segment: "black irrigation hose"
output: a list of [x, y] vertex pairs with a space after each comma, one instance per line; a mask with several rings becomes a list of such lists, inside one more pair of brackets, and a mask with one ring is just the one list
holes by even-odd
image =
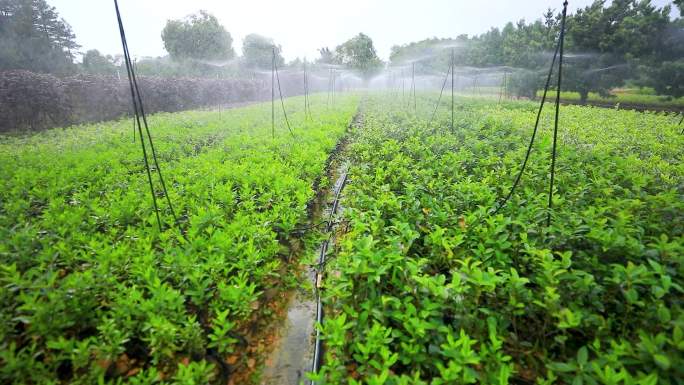
[[431, 125], [436, 115], [436, 113], [440, 104], [442, 96], [448, 80], [452, 69], [450, 65], [449, 68], [444, 79], [443, 85], [442, 85], [438, 99], [435, 108], [429, 121], [427, 127], [429, 128]]
[[496, 215], [508, 202], [514, 193], [519, 184], [529, 159], [537, 132], [543, 107], [545, 103], [548, 90], [549, 89], [553, 70], [560, 46], [560, 40], [559, 38], [552, 60], [541, 101], [537, 114], [533, 131], [523, 163], [514, 183], [505, 199], [501, 202], [491, 215]]
[[560, 104], [560, 97], [562, 82], [562, 73], [563, 57], [565, 25], [568, 1], [566, 0], [563, 5], [564, 5], [561, 22], [560, 39], [559, 37], [560, 44], [559, 65], [558, 72], [557, 89], [555, 105], [555, 112], [554, 127], [553, 142], [550, 175], [550, 180], [548, 204], [547, 223], [547, 227], [549, 227], [551, 223], [551, 213], [553, 206], [553, 191], [555, 176], [555, 168], [557, 153], [557, 139]]
[[175, 222], [178, 226], [178, 220], [167, 190], [158, 161], [146, 117], [140, 91], [134, 69], [132, 65], [120, 11], [118, 4], [118, 0], [114, 0], [115, 7], [124, 56], [134, 109], [135, 120], [139, 132], [146, 170], [156, 216], [160, 233], [162, 228], [158, 205], [156, 199], [149, 162], [140, 120], [141, 115], [146, 132], [157, 173], [159, 177], [163, 192], [165, 196]]
[[[324, 221], [317, 222], [312, 224], [302, 226], [294, 228], [291, 232], [294, 233], [300, 233], [311, 229], [318, 228], [324, 225], [328, 226], [329, 221], [328, 220], [324, 220]], [[337, 223], [339, 222], [334, 222]]]
[[[322, 244], [321, 249], [316, 277], [316, 283], [315, 287], [317, 295], [316, 318], [316, 322], [320, 325], [323, 321], [324, 311], [319, 287], [322, 274], [322, 270], [326, 262], [326, 256], [328, 248], [333, 236], [332, 232], [334, 225], [333, 218], [337, 211], [339, 204], [340, 195], [347, 181], [347, 173], [344, 173], [341, 177], [342, 180], [336, 190], [334, 199], [327, 223], [326, 230], [329, 234], [328, 239]], [[320, 327], [316, 329], [316, 336], [314, 348], [314, 353], [312, 363], [312, 373], [318, 373], [322, 359], [321, 356], [323, 351]], [[310, 384], [315, 385], [315, 381], [311, 380]]]
[[294, 137], [294, 134], [291, 128], [285, 107], [279, 78], [279, 74], [277, 66], [277, 65], [274, 58], [274, 65], [275, 73], [277, 81], [278, 91], [280, 99], [282, 109], [286, 123], [288, 129], [291, 135]]

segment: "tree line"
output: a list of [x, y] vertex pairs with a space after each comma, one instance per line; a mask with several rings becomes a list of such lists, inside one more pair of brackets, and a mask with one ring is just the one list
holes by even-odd
[[[94, 48], [83, 53], [81, 64], [74, 60], [79, 53], [75, 35], [67, 22], [61, 18], [55, 8], [47, 4], [45, 0], [0, 0], [0, 71], [18, 69], [64, 76], [81, 73], [105, 75], [114, 75], [124, 73], [122, 55], [104, 55]], [[142, 75], [209, 77], [243, 75], [248, 71], [271, 69], [274, 51], [276, 64], [281, 67], [285, 66], [285, 60], [282, 55], [282, 47], [271, 38], [254, 33], [247, 35], [242, 43], [242, 56], [238, 58], [234, 48], [232, 36], [215, 16], [205, 10], [179, 20], [168, 20], [160, 35], [169, 57], [145, 58], [134, 64]], [[368, 75], [372, 69], [380, 68], [383, 64], [377, 55], [371, 39], [362, 33], [337, 47], [333, 53], [327, 48], [321, 49], [322, 56], [314, 63], [341, 64], [358, 69]], [[299, 58], [288, 64], [296, 67], [304, 62]]]
[[[611, 89], [627, 84], [642, 87], [651, 87], [659, 94], [681, 97], [684, 93], [684, 0], [674, 0], [681, 17], [670, 20], [671, 6], [658, 8], [648, 0], [597, 0], [567, 17], [566, 56], [564, 64], [564, 89], [579, 92], [584, 102], [591, 91], [607, 96]], [[366, 80], [388, 65], [392, 67], [414, 62], [417, 74], [443, 74], [449, 66], [453, 51], [456, 64], [466, 76], [477, 76], [478, 72], [495, 70], [510, 73], [509, 90], [520, 96], [534, 97], [543, 84], [544, 73], [551, 59], [560, 29], [560, 14], [550, 9], [541, 18], [529, 23], [523, 20], [474, 36], [461, 35], [454, 38], [433, 38], [392, 47], [389, 63], [384, 63], [378, 56], [371, 37], [361, 33], [332, 49], [325, 47], [319, 49], [319, 57], [311, 64], [338, 65], [355, 70]], [[218, 77], [239, 76], [271, 68], [274, 51], [277, 66], [286, 66], [281, 47], [271, 38], [256, 34], [247, 34], [242, 43], [241, 56], [237, 55], [231, 33], [212, 15], [204, 10], [183, 19], [168, 21], [160, 34], [168, 57], [144, 59], [135, 64], [142, 75]], [[81, 73], [114, 75], [123, 68], [122, 56], [103, 55], [95, 49], [83, 53], [81, 64], [75, 61], [79, 48], [71, 28], [45, 0], [0, 0], [0, 70], [19, 69], [62, 75]], [[298, 58], [286, 65], [301, 67], [303, 61]]]
[[[590, 5], [568, 16], [565, 45], [567, 54], [564, 60], [564, 89], [578, 92], [583, 102], [591, 91], [608, 97], [611, 89], [628, 84], [641, 87], [652, 87], [659, 94], [677, 97], [684, 96], [684, 20], [681, 16], [684, 9], [684, 0], [674, 1], [681, 17], [670, 20], [671, 6], [659, 8], [653, 5], [650, 0], [614, 0], [609, 4], [604, 0], [596, 0]], [[511, 74], [510, 88], [519, 96], [533, 97], [542, 86], [559, 33], [561, 15], [549, 9], [540, 19], [529, 23], [524, 20], [514, 23], [510, 22], [501, 29], [493, 28], [483, 34], [471, 37], [464, 35], [451, 39], [434, 38], [392, 47], [389, 65], [400, 65], [416, 58], [426, 58], [416, 61], [416, 71], [423, 74], [445, 72], [454, 52], [455, 64], [462, 67], [474, 67], [468, 75], [476, 77], [479, 70], [490, 68]]]

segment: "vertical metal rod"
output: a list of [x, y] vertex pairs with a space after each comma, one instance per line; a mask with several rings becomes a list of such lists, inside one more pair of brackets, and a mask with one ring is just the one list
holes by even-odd
[[[218, 112], [219, 120], [221, 120], [221, 99], [220, 95], [217, 95], [218, 103]], [[217, 73], [217, 81], [219, 80], [219, 76]]]
[[306, 60], [305, 58], [303, 65], [303, 83], [304, 103], [304, 108], [305, 120], [308, 120], [308, 117], [307, 112], [308, 114], [307, 99], [308, 95], [307, 94], [307, 85], [306, 64]]
[[413, 95], [414, 113], [417, 111], [416, 97], [416, 93], [415, 74], [415, 63], [416, 62], [412, 63], [412, 81]]
[[332, 78], [332, 68], [329, 68], [328, 84], [327, 91], [327, 107], [330, 107], [330, 101], [331, 103], [330, 97], [331, 99]]
[[507, 72], [504, 72], [504, 99], [506, 100], [508, 99], [507, 82]]
[[564, 6], [562, 15], [559, 47], [559, 57], [558, 80], [555, 107], [555, 115], [552, 154], [550, 176], [550, 181], [547, 218], [547, 228], [551, 223], [551, 211], [553, 207], [553, 191], [555, 175], [555, 169], [557, 146], [557, 138], [559, 117], [560, 97], [562, 81], [562, 72], [563, 58], [565, 25], [568, 2], [567, 0], [563, 4]]
[[402, 84], [402, 104], [405, 100], [405, 78], [404, 71], [402, 68], [401, 72]]
[[114, 0], [114, 2], [124, 55], [125, 62], [129, 83], [134, 110], [134, 116], [137, 122], [137, 127], [139, 132], [145, 167], [148, 179], [154, 209], [160, 233], [162, 232], [162, 228], [156, 196], [154, 189], [148, 157], [141, 125], [137, 101], [139, 94], [136, 94], [136, 89], [133, 82], [133, 68], [128, 50], [124, 29], [117, 0]]
[[272, 138], [275, 138], [275, 59], [275, 47], [272, 47], [272, 70], [271, 95], [272, 117]]
[[451, 128], [453, 132], [454, 126], [454, 76], [455, 72], [454, 63], [455, 58], [454, 54], [454, 50], [452, 48], [451, 57], [451, 69], [452, 73], [451, 82]]

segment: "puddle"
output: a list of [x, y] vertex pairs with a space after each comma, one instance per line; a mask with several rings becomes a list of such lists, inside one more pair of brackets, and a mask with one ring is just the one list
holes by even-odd
[[280, 337], [275, 348], [266, 362], [262, 375], [261, 385], [298, 385], [306, 380], [305, 372], [311, 371], [311, 365], [313, 358], [313, 346], [314, 322], [316, 315], [316, 303], [312, 293], [299, 291], [295, 295], [289, 306], [286, 319], [280, 333]]
[[[297, 385], [310, 383], [305, 374], [314, 370], [314, 355], [316, 350], [317, 334], [315, 327], [315, 321], [319, 315], [317, 311], [318, 297], [314, 291], [317, 283], [317, 271], [313, 268], [309, 268], [307, 272], [307, 278], [310, 283], [311, 289], [305, 289], [297, 290], [288, 304], [287, 316], [281, 329], [275, 347], [265, 362], [260, 381], [260, 385]], [[346, 166], [337, 167], [336, 182], [333, 189], [326, 194], [324, 202], [326, 208], [320, 215], [319, 220], [327, 220], [331, 218], [331, 211], [340, 212], [337, 199], [346, 179]], [[319, 257], [323, 249], [327, 251], [329, 243], [333, 240], [334, 235], [323, 241], [316, 253]], [[326, 226], [328, 235], [333, 235], [335, 225]]]

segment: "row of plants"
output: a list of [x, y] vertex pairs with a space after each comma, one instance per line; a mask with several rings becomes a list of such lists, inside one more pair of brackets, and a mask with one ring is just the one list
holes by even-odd
[[[0, 132], [31, 131], [91, 122], [119, 119], [132, 113], [129, 83], [124, 69], [120, 76], [80, 75], [60, 78], [47, 74], [41, 74], [23, 70], [0, 71], [0, 117]], [[220, 104], [242, 103], [267, 100], [270, 96], [270, 77], [255, 74], [249, 79], [169, 78], [142, 76], [138, 80], [145, 104], [146, 112], [174, 112], [205, 107], [214, 107]], [[303, 94], [302, 73], [291, 72], [279, 75], [284, 95]], [[310, 89], [323, 89], [322, 83], [316, 82]]]
[[313, 183], [324, 175], [326, 159], [348, 127], [358, 104], [355, 95], [339, 97], [334, 109], [326, 109], [324, 96], [311, 96], [312, 119], [304, 119], [302, 97], [285, 100], [295, 136], [290, 135], [279, 114], [275, 135], [272, 139], [269, 103], [224, 111], [193, 111], [149, 116], [152, 135], [171, 200], [180, 223], [176, 226], [153, 173], [164, 230], [158, 230], [138, 138], [133, 142], [131, 120], [49, 130], [32, 136], [0, 136], [0, 341], [0, 382], [10, 384], [94, 384], [98, 383], [169, 384], [226, 383], [233, 374], [255, 367], [260, 331], [274, 319], [274, 304], [282, 292], [295, 283], [295, 267], [289, 262], [298, 256], [289, 240], [307, 220], [307, 204], [314, 196]]
[[[617, 105], [622, 104], [629, 106], [634, 106], [670, 108], [674, 110], [680, 110], [684, 108], [684, 97], [677, 98], [650, 93], [646, 90], [642, 92], [639, 90], [615, 90], [608, 96], [604, 96], [597, 93], [590, 92], [587, 99], [589, 103], [593, 102]], [[562, 100], [566, 101], [579, 102], [581, 98], [579, 93], [567, 91], [561, 93]], [[541, 98], [543, 91], [537, 91], [537, 97]]]
[[684, 140], [675, 118], [661, 114], [572, 106], [562, 107], [552, 225], [546, 227], [548, 183], [553, 117], [551, 109], [542, 114], [542, 124], [521, 184], [509, 203], [494, 215], [493, 211], [509, 191], [524, 159], [538, 105], [530, 102], [505, 102], [499, 105], [470, 98], [457, 99], [452, 128], [450, 107], [443, 102], [432, 125], [426, 124], [438, 98], [424, 94], [415, 113], [396, 98], [376, 94], [362, 105], [364, 127], [355, 131], [347, 153], [352, 164], [343, 202], [347, 230], [337, 244], [336, 257], [328, 263], [324, 292], [327, 319], [321, 326], [326, 350], [323, 369], [311, 377], [321, 384], [655, 384], [682, 384], [684, 376], [684, 182]]

